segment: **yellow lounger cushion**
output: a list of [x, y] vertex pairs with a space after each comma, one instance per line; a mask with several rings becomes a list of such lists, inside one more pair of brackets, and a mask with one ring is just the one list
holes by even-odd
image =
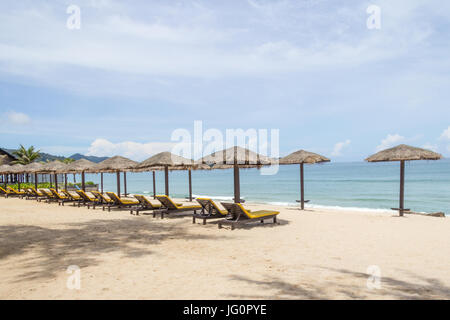
[[254, 219], [272, 215], [276, 215], [280, 213], [277, 211], [266, 210], [252, 211], [247, 210], [239, 203], [236, 204], [245, 212], [248, 217]]
[[10, 187], [8, 187], [8, 190], [13, 193], [22, 195], [26, 193], [22, 191], [18, 191]]
[[203, 208], [199, 205], [189, 205], [185, 206], [185, 205], [179, 203], [175, 203], [169, 196], [165, 195], [158, 195], [155, 197], [160, 198], [165, 198], [177, 209], [199, 209]]

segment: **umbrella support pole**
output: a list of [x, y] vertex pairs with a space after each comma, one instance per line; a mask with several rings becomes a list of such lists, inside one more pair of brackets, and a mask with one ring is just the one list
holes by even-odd
[[301, 196], [300, 200], [301, 202], [301, 210], [304, 210], [304, 205], [305, 201], [304, 196], [304, 165], [302, 162], [300, 165], [300, 182]]
[[55, 189], [57, 193], [58, 191], [58, 186], [57, 173], [55, 173], [54, 175], [55, 185]]
[[188, 172], [189, 182], [189, 201], [193, 202], [192, 201], [192, 180], [191, 171], [189, 168]]
[[240, 181], [239, 168], [237, 164], [234, 164], [234, 201], [235, 203], [239, 203], [241, 202], [240, 195]]
[[117, 182], [117, 194], [119, 198], [121, 197], [120, 192], [120, 172], [118, 171], [116, 172]]
[[400, 191], [399, 210], [399, 216], [403, 216], [404, 214], [404, 189], [405, 171], [405, 163], [403, 159], [401, 162], [400, 160]]
[[85, 189], [85, 173], [83, 170], [82, 175], [82, 189], [85, 193], [86, 190]]
[[156, 199], [156, 184], [155, 175], [155, 171], [152, 171], [153, 179], [153, 198]]
[[165, 174], [165, 192], [166, 196], [169, 196], [169, 177], [168, 166], [165, 166], [165, 170], [164, 168]]
[[124, 170], [123, 174], [124, 182], [124, 194], [126, 198], [127, 196], [127, 180], [126, 173]]

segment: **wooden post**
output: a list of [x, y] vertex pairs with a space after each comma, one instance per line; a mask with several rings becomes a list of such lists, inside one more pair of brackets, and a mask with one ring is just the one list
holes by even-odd
[[403, 159], [401, 162], [400, 160], [400, 196], [399, 211], [399, 215], [402, 216], [404, 215], [404, 187], [405, 169], [405, 163]]
[[64, 175], [64, 185], [66, 192], [67, 190], [67, 185], [68, 181], [67, 174], [66, 172]]
[[302, 162], [300, 165], [300, 180], [301, 198], [301, 210], [304, 210], [304, 176], [304, 165]]
[[124, 178], [124, 194], [126, 198], [127, 195], [127, 182], [126, 177], [126, 173], [124, 170], [123, 174]]
[[48, 175], [49, 177], [50, 188], [52, 188], [52, 178], [51, 174]]
[[152, 172], [153, 176], [153, 196], [155, 200], [156, 198], [156, 184], [155, 175], [155, 171]]
[[18, 189], [19, 192], [20, 190], [20, 175], [17, 175]]
[[85, 186], [85, 173], [86, 172], [82, 171], [82, 190], [85, 192], [86, 191]]
[[192, 184], [191, 169], [188, 170], [189, 182], [189, 201], [192, 201]]
[[169, 195], [169, 177], [168, 166], [165, 166], [165, 170], [164, 168], [165, 174], [165, 193], [168, 197]]
[[55, 183], [55, 189], [57, 193], [58, 191], [58, 183], [57, 174], [55, 171], [54, 175]]
[[38, 188], [38, 174], [36, 173], [34, 174], [35, 178], [35, 190], [39, 189]]
[[117, 194], [119, 198], [121, 197], [120, 192], [120, 172], [118, 171], [116, 172], [117, 182]]
[[103, 171], [101, 174], [101, 192], [103, 195]]
[[236, 203], [240, 203], [240, 183], [239, 168], [236, 162], [234, 165], [234, 181], [235, 189], [234, 187], [235, 192], [234, 193], [234, 202]]

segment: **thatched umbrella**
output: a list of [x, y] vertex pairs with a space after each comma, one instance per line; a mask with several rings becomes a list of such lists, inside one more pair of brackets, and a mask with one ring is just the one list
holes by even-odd
[[41, 169], [40, 172], [49, 173], [53, 173], [54, 174], [55, 188], [58, 193], [58, 181], [57, 176], [58, 172], [65, 172], [67, 169], [67, 164], [57, 160], [54, 160], [54, 161], [44, 164]]
[[[189, 198], [192, 202], [192, 184], [191, 169], [195, 169], [206, 168], [206, 167], [194, 162], [193, 160], [189, 159], [173, 154], [170, 152], [161, 152], [145, 160], [137, 165], [135, 169], [140, 171], [151, 170], [160, 170], [164, 169], [165, 175], [165, 194], [169, 196], [169, 170], [189, 170]], [[154, 176], [152, 181], [155, 181]], [[155, 190], [155, 183], [154, 188]]]
[[279, 164], [285, 164], [283, 165], [292, 164], [300, 164], [300, 196], [301, 210], [303, 210], [305, 201], [304, 196], [304, 164], [310, 164], [321, 163], [330, 161], [331, 160], [321, 155], [303, 150], [299, 150], [288, 155], [280, 159]]
[[117, 193], [120, 198], [120, 172], [124, 171], [124, 189], [125, 195], [127, 194], [126, 171], [132, 170], [138, 163], [134, 161], [124, 157], [118, 156], [114, 156], [103, 161], [94, 166], [91, 171], [94, 172], [116, 172], [117, 178]]
[[86, 159], [80, 159], [75, 161], [68, 164], [66, 168], [65, 175], [65, 187], [67, 190], [67, 173], [79, 173], [81, 174], [82, 182], [82, 190], [85, 191], [85, 172], [88, 171], [88, 172], [93, 169], [96, 165], [97, 164], [93, 162]]
[[5, 188], [6, 188], [7, 184], [7, 173], [8, 175], [10, 171], [12, 166], [10, 165], [5, 164], [0, 166], [0, 174], [3, 174], [3, 180]]
[[402, 144], [395, 147], [383, 150], [369, 157], [365, 160], [369, 162], [379, 162], [396, 161], [400, 161], [400, 185], [399, 208], [391, 208], [394, 210], [398, 210], [400, 216], [403, 216], [404, 211], [410, 211], [404, 208], [404, 187], [405, 165], [405, 161], [416, 160], [437, 160], [442, 159], [442, 155], [432, 151]]
[[21, 176], [24, 172], [24, 168], [25, 166], [21, 164], [17, 164], [10, 166], [10, 170], [9, 172], [16, 175], [16, 179], [18, 184], [18, 190], [20, 190]]
[[225, 168], [229, 168], [233, 167], [234, 171], [234, 199], [235, 203], [241, 203], [240, 192], [240, 183], [239, 168], [241, 167], [245, 168], [260, 167], [264, 165], [274, 164], [275, 160], [247, 149], [236, 146], [213, 153], [198, 160], [199, 163], [206, 164], [212, 166], [212, 169]]
[[43, 168], [43, 164], [36, 162], [35, 162], [25, 165], [23, 169], [25, 173], [33, 173], [34, 175], [35, 185], [35, 189], [39, 188], [38, 187], [38, 173], [41, 172], [42, 168]]

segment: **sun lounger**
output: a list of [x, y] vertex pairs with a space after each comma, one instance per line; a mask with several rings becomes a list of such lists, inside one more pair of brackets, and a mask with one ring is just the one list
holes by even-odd
[[7, 194], [7, 196], [16, 196], [22, 198], [26, 195], [26, 192], [22, 191], [18, 191], [14, 189], [9, 186], [8, 186], [6, 190]]
[[132, 208], [130, 212], [132, 215], [134, 210], [138, 216], [140, 211], [151, 210], [156, 210], [161, 208], [161, 204], [154, 204], [148, 200], [145, 196], [141, 195], [134, 195], [135, 198], [139, 201], [139, 205], [135, 208], [134, 209]]
[[36, 190], [34, 187], [30, 187], [29, 189], [28, 187], [29, 193], [27, 195], [27, 199], [32, 198], [37, 199], [35, 200], [39, 201], [44, 198], [46, 198], [46, 195], [41, 192]]
[[156, 195], [156, 199], [161, 202], [162, 206], [162, 208], [158, 210], [154, 210], [153, 213], [154, 218], [158, 212], [159, 214], [160, 212], [161, 218], [164, 218], [164, 214], [178, 213], [179, 212], [194, 211], [194, 215], [195, 214], [197, 210], [201, 210], [202, 207], [199, 205], [185, 205], [177, 203], [176, 203], [169, 197], [165, 195]]
[[115, 193], [111, 192], [106, 192], [107, 196], [114, 202], [105, 205], [102, 210], [104, 210], [106, 206], [110, 212], [112, 207], [121, 208], [128, 208], [133, 207], [139, 205], [139, 202], [136, 200], [132, 200], [122, 199], [118, 197]]
[[218, 226], [220, 230], [223, 224], [230, 224], [232, 231], [237, 224], [243, 224], [255, 221], [261, 221], [263, 224], [265, 219], [273, 219], [273, 223], [277, 223], [277, 216], [279, 213], [278, 211], [266, 210], [251, 211], [246, 209], [239, 203], [221, 203], [226, 209], [230, 215], [230, 217], [223, 220], [219, 221]]
[[103, 194], [98, 191], [91, 191], [91, 192], [95, 197], [98, 201], [98, 202], [93, 204], [93, 209], [95, 209], [96, 205], [102, 205], [113, 204], [114, 201], [109, 198], [106, 198]]
[[58, 200], [52, 193], [51, 191], [47, 191], [46, 189], [39, 189], [39, 193], [40, 191], [45, 196], [38, 200], [40, 202], [42, 200], [46, 200], [44, 201], [48, 203], [51, 202], [57, 202]]
[[193, 223], [197, 222], [196, 221], [196, 217], [203, 220], [203, 225], [205, 225], [207, 219], [212, 219], [223, 218], [229, 213], [227, 212], [229, 211], [220, 209], [218, 206], [212, 199], [208, 198], [196, 198], [196, 201], [200, 204], [202, 208], [199, 214], [195, 213], [193, 215]]
[[72, 200], [73, 204], [74, 207], [78, 202], [82, 201], [82, 199], [79, 195], [75, 193], [75, 194], [70, 192], [66, 190], [61, 190], [62, 193], [68, 198]]
[[81, 198], [78, 202], [78, 206], [79, 208], [82, 204], [87, 206], [88, 208], [89, 209], [91, 205], [98, 204], [99, 202], [99, 200], [95, 197], [91, 197], [82, 190], [77, 190], [76, 192], [80, 197]]
[[53, 188], [50, 188], [50, 191], [54, 197], [55, 197], [58, 202], [58, 204], [64, 206], [64, 203], [66, 202], [70, 202], [77, 201], [70, 198], [65, 195], [62, 195]]
[[9, 191], [10, 190], [5, 189], [2, 187], [0, 187], [0, 194], [4, 196], [6, 197], [4, 198], [9, 198], [7, 197], [13, 194]]

